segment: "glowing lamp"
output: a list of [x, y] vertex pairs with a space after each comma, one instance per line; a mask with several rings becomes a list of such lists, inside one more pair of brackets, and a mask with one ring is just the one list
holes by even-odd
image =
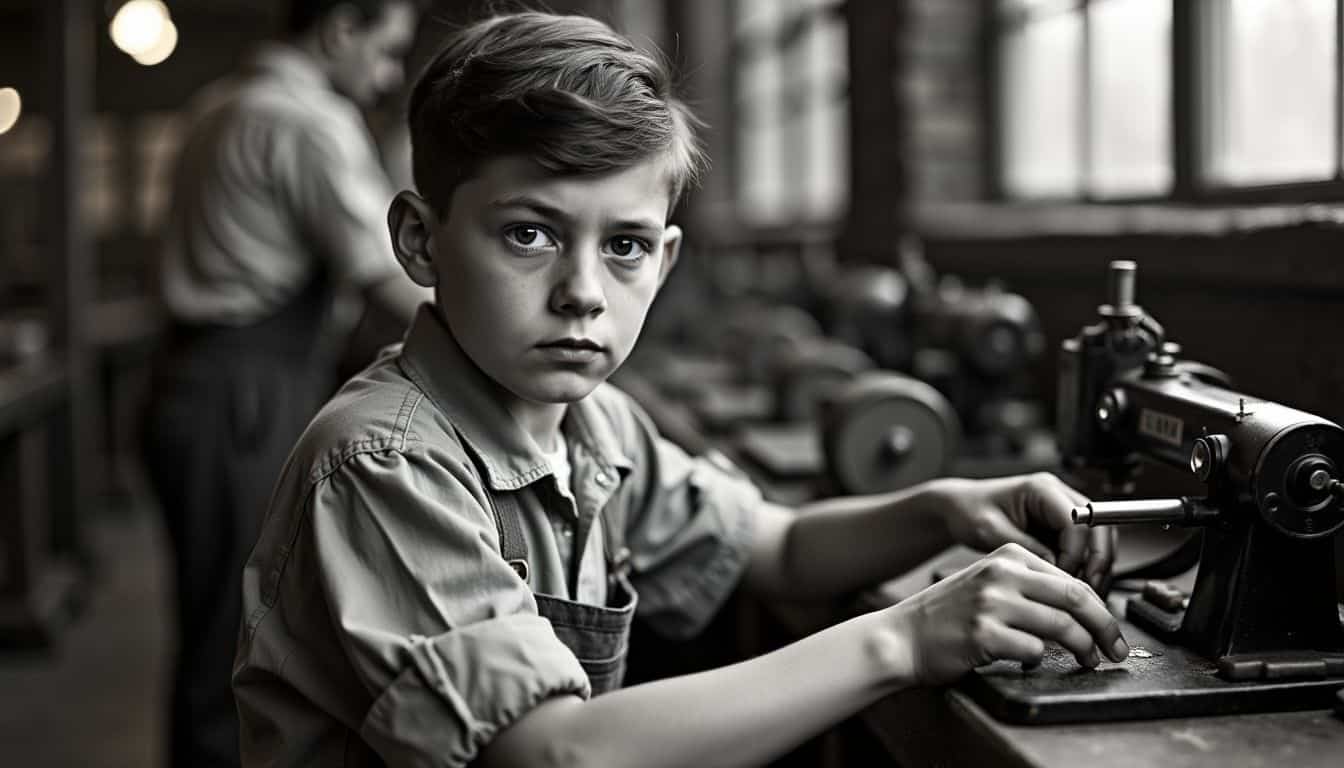
[[0, 91], [0, 135], [5, 134], [16, 124], [20, 116], [22, 108], [22, 102], [19, 92], [13, 87], [2, 87]]

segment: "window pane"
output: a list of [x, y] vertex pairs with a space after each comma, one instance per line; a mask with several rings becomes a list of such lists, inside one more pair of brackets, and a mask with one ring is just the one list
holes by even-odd
[[[751, 224], [777, 223], [786, 217], [788, 204], [783, 172], [784, 146], [782, 93], [785, 81], [781, 59], [771, 47], [748, 46], [741, 52], [743, 59], [736, 68], [737, 85], [738, 169], [739, 200], [743, 217]], [[739, 41], [766, 34], [776, 28], [782, 16], [780, 4], [775, 0], [740, 0], [736, 6], [739, 13], [734, 36]]]
[[848, 193], [847, 33], [837, 0], [738, 0], [735, 40], [740, 55], [737, 66], [738, 200], [743, 218], [751, 224], [768, 225], [794, 221], [831, 221], [843, 215]]
[[1004, 183], [1006, 191], [1012, 196], [1073, 196], [1079, 192], [1081, 179], [1080, 92], [1082, 53], [1082, 16], [1078, 11], [1030, 22], [1004, 34], [1001, 66]]
[[1334, 171], [1335, 0], [1207, 0], [1210, 12], [1211, 92], [1209, 180], [1220, 183], [1259, 183], [1330, 178]]
[[152, 234], [158, 231], [167, 213], [171, 192], [171, 176], [183, 138], [183, 118], [175, 112], [144, 113], [138, 122], [136, 137], [140, 173], [136, 193], [136, 224], [142, 234]]
[[1048, 14], [1071, 10], [1080, 4], [1079, 0], [999, 0], [998, 7], [1001, 16], [1020, 19], [1028, 17], [1037, 17]]
[[0, 225], [0, 285], [0, 306], [6, 306], [11, 297], [43, 283], [45, 276], [41, 242], [47, 235], [43, 230], [43, 181], [50, 171], [51, 133], [49, 124], [44, 116], [26, 110], [10, 131], [0, 137]]
[[85, 125], [80, 147], [83, 165], [81, 214], [97, 237], [107, 237], [120, 232], [126, 210], [122, 196], [121, 163], [126, 161], [118, 150], [122, 122], [111, 113], [99, 113], [89, 124]]
[[1163, 193], [1170, 187], [1172, 175], [1170, 151], [1171, 0], [1096, 0], [1090, 5], [1092, 122], [1090, 191], [1099, 196], [1109, 196]]
[[[833, 220], [843, 215], [848, 196], [849, 134], [847, 89], [848, 67], [848, 39], [843, 17], [837, 13], [821, 15], [811, 28], [802, 47], [808, 94], [803, 142], [794, 149], [806, 159], [800, 192], [805, 196], [801, 203], [803, 215], [810, 220]], [[804, 5], [827, 7], [834, 5], [828, 0], [808, 0]]]

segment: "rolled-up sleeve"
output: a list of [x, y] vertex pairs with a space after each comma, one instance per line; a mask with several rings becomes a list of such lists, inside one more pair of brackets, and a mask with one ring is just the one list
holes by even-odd
[[346, 660], [373, 702], [358, 727], [361, 737], [390, 765], [465, 765], [499, 732], [546, 698], [559, 695], [589, 695], [588, 681], [579, 663], [537, 611], [533, 594], [499, 555], [494, 519], [465, 485], [470, 482], [415, 453], [377, 452], [352, 457], [314, 487], [307, 530], [317, 578]]
[[755, 511], [761, 503], [761, 493], [745, 476], [724, 461], [691, 456], [675, 444], [659, 436], [647, 416], [632, 402], [630, 408], [635, 417], [635, 462], [629, 481], [637, 497], [626, 523], [627, 545], [631, 551], [631, 580], [640, 596], [639, 615], [657, 632], [675, 639], [691, 637], [703, 630], [737, 586], [748, 564]]

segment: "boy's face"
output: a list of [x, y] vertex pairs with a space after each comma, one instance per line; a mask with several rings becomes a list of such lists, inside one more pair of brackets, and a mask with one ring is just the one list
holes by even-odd
[[680, 229], [665, 224], [671, 192], [663, 162], [651, 160], [623, 170], [592, 176], [556, 176], [526, 158], [506, 157], [487, 162], [476, 176], [456, 186], [446, 217], [429, 227], [429, 251], [432, 255], [438, 310], [465, 351], [486, 374], [520, 399], [536, 403], [568, 403], [584, 398], [625, 360], [636, 341], [655, 294], [675, 260], [680, 242]]

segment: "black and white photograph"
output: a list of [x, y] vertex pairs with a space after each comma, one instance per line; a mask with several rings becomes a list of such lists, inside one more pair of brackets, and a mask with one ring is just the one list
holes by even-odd
[[1341, 768], [1344, 748], [1344, 0], [0, 0], [0, 765], [28, 768], [738, 768]]

